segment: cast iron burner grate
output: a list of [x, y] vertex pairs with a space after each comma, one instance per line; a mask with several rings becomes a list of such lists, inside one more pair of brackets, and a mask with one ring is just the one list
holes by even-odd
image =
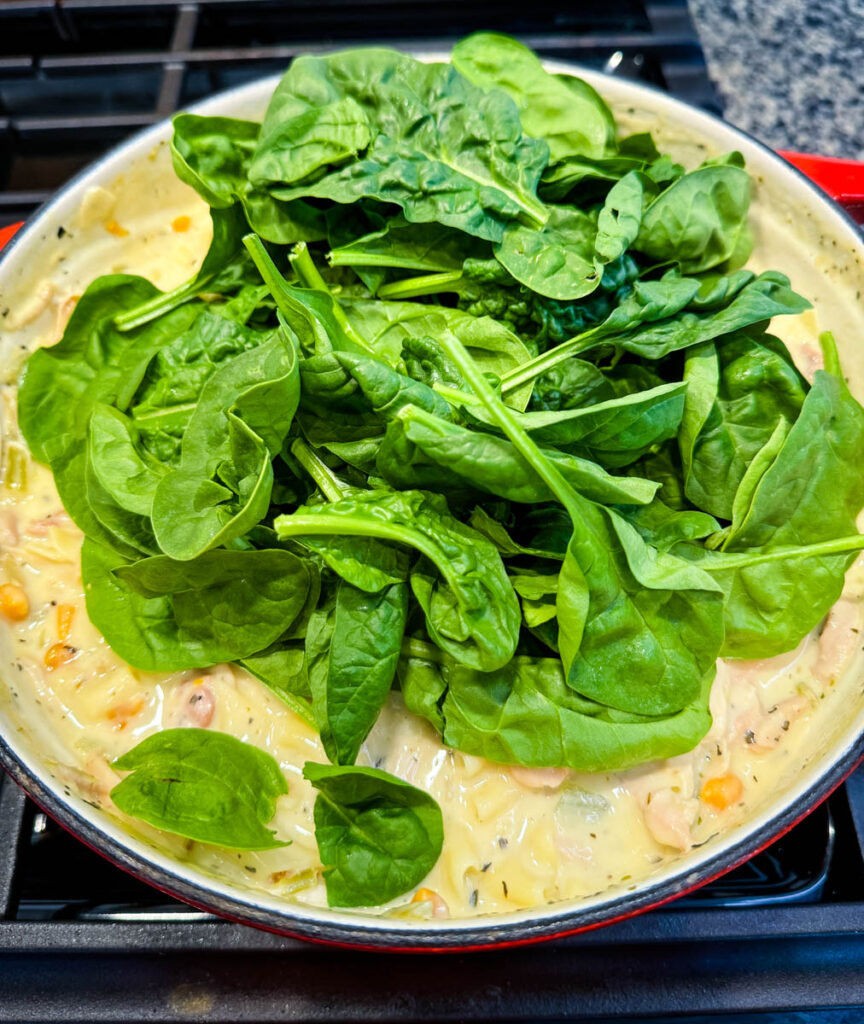
[[207, 95], [283, 70], [294, 55], [377, 41], [399, 47], [445, 48], [470, 31], [491, 27], [512, 33], [545, 55], [574, 60], [616, 75], [648, 81], [706, 109], [719, 110], [685, 0], [605, 0], [601, 3], [497, 0], [317, 0], [197, 0], [136, 0], [124, 3], [89, 0], [3, 0], [0, 4], [0, 226], [25, 219], [78, 169], [91, 162], [124, 137]]
[[[364, 954], [304, 944], [215, 919], [159, 894], [109, 865], [45, 817], [9, 781], [0, 781], [0, 1022], [190, 1021], [524, 1021], [675, 1020], [692, 1024], [735, 1012], [738, 1022], [859, 1021], [839, 1007], [864, 1003], [864, 775], [860, 771], [817, 812], [750, 863], [672, 906], [585, 935], [525, 949], [438, 958]], [[376, 40], [399, 46], [441, 47], [472, 30], [491, 27], [517, 35], [542, 53], [656, 84], [713, 112], [719, 109], [684, 0], [606, 0], [601, 4], [498, 0], [294, 0], [290, 3], [226, 0], [108, 2], [104, 0], [4, 0], [0, 6], [0, 226], [26, 218], [71, 175], [129, 134], [206, 95], [282, 69], [296, 53]]]
[[298, 942], [220, 920], [165, 897], [107, 864], [43, 815], [8, 779], [0, 786], [0, 1021], [215, 1021], [391, 1022], [436, 1021], [656, 1021], [670, 1019], [698, 1024], [737, 1011], [734, 1021], [765, 1024], [860, 1021], [838, 1007], [864, 1004], [864, 770], [859, 770], [821, 808], [748, 864], [671, 906], [582, 935], [522, 949], [441, 957], [360, 953]]

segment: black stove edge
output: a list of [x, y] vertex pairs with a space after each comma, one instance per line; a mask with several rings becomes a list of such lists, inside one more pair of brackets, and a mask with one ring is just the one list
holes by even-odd
[[[526, 954], [599, 947], [706, 941], [754, 942], [778, 938], [805, 939], [820, 936], [860, 938], [864, 944], [864, 902], [838, 902], [751, 908], [660, 909], [600, 928], [522, 948]], [[343, 953], [336, 945], [315, 944], [244, 925], [215, 920], [128, 921], [93, 922], [81, 921], [0, 921], [0, 953], [58, 953], [90, 955], [151, 952], [167, 954], [201, 951], [215, 954], [232, 953], [275, 953], [319, 951], [320, 955], [338, 957]], [[505, 955], [508, 950], [473, 951], [470, 956]], [[401, 958], [415, 955], [384, 951], [371, 955]], [[467, 955], [455, 948], [447, 953], [447, 958]]]

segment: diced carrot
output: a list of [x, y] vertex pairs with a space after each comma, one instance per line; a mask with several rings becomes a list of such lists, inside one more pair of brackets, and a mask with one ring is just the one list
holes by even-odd
[[72, 624], [75, 613], [75, 607], [70, 604], [60, 604], [57, 608], [57, 618], [58, 636], [61, 641], [67, 641], [71, 634]]
[[114, 728], [119, 731], [124, 729], [130, 719], [138, 715], [144, 706], [144, 700], [140, 697], [136, 697], [128, 700], [109, 709], [106, 713], [105, 717], [110, 721], [116, 722]]
[[449, 907], [442, 897], [436, 892], [427, 888], [420, 888], [414, 894], [411, 901], [413, 903], [428, 902], [432, 905], [432, 913], [434, 917], [445, 917], [449, 916]]
[[191, 217], [184, 215], [182, 215], [175, 218], [172, 222], [172, 229], [178, 233], [183, 233], [187, 231], [191, 225]]
[[53, 671], [61, 665], [75, 658], [78, 653], [76, 648], [64, 642], [60, 642], [52, 645], [46, 652], [44, 657], [44, 661], [49, 670]]
[[17, 622], [26, 619], [29, 613], [29, 601], [23, 588], [17, 584], [5, 583], [0, 586], [0, 611], [8, 620]]
[[701, 796], [702, 801], [718, 810], [725, 810], [740, 800], [743, 793], [743, 785], [740, 779], [734, 773], [707, 780], [702, 787]]
[[104, 225], [105, 230], [111, 234], [119, 238], [125, 237], [129, 235], [129, 231], [120, 225], [117, 221], [112, 219], [106, 222]]

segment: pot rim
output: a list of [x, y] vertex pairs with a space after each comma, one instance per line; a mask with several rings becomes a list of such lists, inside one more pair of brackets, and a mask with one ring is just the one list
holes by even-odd
[[[146, 883], [197, 908], [240, 922], [292, 937], [359, 949], [395, 951], [462, 951], [509, 947], [559, 938], [619, 921], [674, 899], [728, 872], [785, 834], [827, 797], [864, 758], [864, 735], [850, 724], [815, 778], [801, 790], [791, 786], [773, 807], [763, 810], [701, 864], [685, 864], [660, 879], [637, 884], [633, 891], [616, 892], [596, 902], [568, 901], [504, 915], [447, 920], [433, 926], [293, 904], [263, 905], [264, 896], [195, 871], [189, 872], [118, 827], [100, 811], [101, 823], [92, 820], [53, 784], [48, 770], [31, 762], [22, 749], [16, 749], [11, 736], [0, 735], [0, 762], [17, 784], [48, 814], [100, 855]], [[604, 94], [636, 100], [641, 96], [698, 134], [699, 125], [759, 153], [769, 168], [811, 192], [822, 215], [848, 236], [852, 246], [862, 251], [861, 235], [852, 219], [805, 175], [764, 144], [725, 122], [647, 84], [612, 78], [568, 61], [543, 61], [550, 72], [579, 75]], [[86, 185], [119, 172], [127, 160], [168, 135], [170, 117], [135, 134], [70, 179], [9, 242], [0, 258], [0, 276], [16, 253], [37, 242], [45, 222], [59, 207], [68, 207]], [[223, 91], [185, 109], [198, 114], [218, 114], [224, 107], [267, 94], [281, 77], [276, 74]], [[412, 54], [424, 60], [447, 60], [449, 55], [440, 51], [414, 50]]]

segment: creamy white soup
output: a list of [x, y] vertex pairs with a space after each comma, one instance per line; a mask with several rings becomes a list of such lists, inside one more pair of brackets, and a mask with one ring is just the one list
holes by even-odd
[[[860, 559], [848, 572], [844, 593], [823, 623], [791, 653], [760, 661], [720, 660], [709, 703], [714, 725], [691, 753], [619, 773], [581, 774], [568, 770], [507, 767], [447, 748], [428, 723], [408, 713], [395, 691], [362, 747], [357, 764], [379, 767], [428, 791], [442, 808], [445, 838], [443, 853], [420, 889], [385, 906], [383, 912], [417, 919], [459, 917], [502, 912], [587, 896], [614, 886], [633, 887], [685, 852], [747, 818], [784, 785], [842, 699], [836, 681], [860, 648], [864, 567]], [[114, 654], [87, 618], [80, 569], [82, 535], [61, 506], [50, 470], [30, 458], [16, 425], [16, 374], [30, 348], [55, 343], [94, 267], [92, 260], [80, 263], [70, 281], [52, 271], [4, 320], [5, 330], [21, 340], [6, 368], [2, 391], [3, 473], [0, 495], [0, 621], [15, 651], [9, 686], [15, 700], [36, 704], [75, 764], [56, 765], [57, 776], [76, 792], [122, 819], [108, 795], [122, 776], [110, 766], [113, 760], [159, 729], [191, 726], [225, 732], [274, 755], [291, 789], [279, 799], [272, 828], [292, 845], [263, 852], [228, 851], [155, 831], [138, 821], [126, 818], [126, 826], [187, 862], [223, 878], [303, 904], [327, 905], [312, 817], [315, 792], [301, 774], [304, 761], [326, 761], [317, 733], [256, 678], [232, 664], [162, 676], [133, 670]], [[109, 190], [90, 193], [80, 214], [81, 223], [101, 223], [106, 231], [97, 269], [140, 273], [164, 288], [188, 277], [207, 249], [209, 222], [201, 202], [191, 200], [126, 227]], [[819, 366], [816, 317], [812, 313], [773, 324], [807, 377]], [[111, 259], [114, 243], [123, 256]], [[45, 327], [34, 336], [34, 321]]]

